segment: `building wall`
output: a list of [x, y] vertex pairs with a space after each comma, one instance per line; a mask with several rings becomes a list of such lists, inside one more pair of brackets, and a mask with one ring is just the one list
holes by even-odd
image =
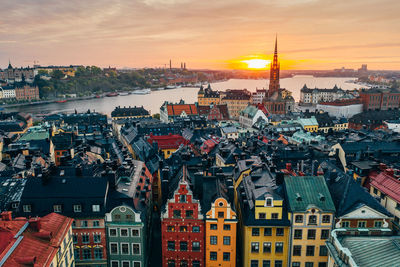
[[395, 201], [394, 199], [381, 192], [380, 190], [371, 185], [370, 189], [370, 193], [371, 195], [380, 199], [380, 204], [388, 210], [389, 212], [395, 216], [394, 221], [399, 224], [400, 222], [400, 203]]
[[339, 106], [323, 104], [318, 104], [316, 108], [319, 110], [322, 110], [326, 112], [331, 116], [333, 116], [339, 118], [343, 117], [345, 118], [349, 118], [353, 116], [362, 112], [363, 110], [363, 104], [358, 104], [343, 106]]
[[239, 118], [240, 112], [241, 111], [245, 109], [251, 101], [247, 100], [229, 99], [222, 99], [221, 102], [221, 104], [226, 104], [228, 108], [228, 112], [229, 112], [231, 118], [236, 120]]
[[[205, 226], [206, 235], [205, 240], [205, 266], [214, 267], [236, 267], [236, 228], [237, 224], [236, 213], [231, 208], [230, 204], [223, 198], [217, 198], [212, 204], [211, 210], [207, 212]], [[217, 237], [217, 244], [211, 244], [211, 237]], [[215, 252], [217, 256], [216, 260], [211, 259], [211, 252]], [[229, 245], [227, 240], [229, 237]], [[223, 241], [225, 236], [225, 242]], [[225, 252], [225, 258], [223, 257]]]
[[66, 233], [66, 234], [61, 241], [61, 245], [58, 250], [52, 261], [52, 266], [67, 266], [65, 267], [75, 266], [74, 252], [73, 248], [72, 229], [71, 225], [69, 229]]

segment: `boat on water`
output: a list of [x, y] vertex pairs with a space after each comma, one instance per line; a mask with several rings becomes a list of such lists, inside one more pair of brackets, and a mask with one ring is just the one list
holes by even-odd
[[118, 94], [121, 96], [125, 96], [131, 94], [128, 92], [122, 92]]
[[146, 89], [136, 90], [131, 93], [133, 94], [142, 95], [149, 94], [151, 93], [151, 89], [147, 88]]
[[162, 87], [158, 87], [160, 88], [156, 88], [155, 90], [164, 90], [166, 88]]
[[173, 85], [169, 85], [164, 88], [166, 89], [173, 89], [177, 88], [177, 87]]
[[68, 101], [66, 100], [60, 100], [56, 101], [56, 103], [64, 103]]
[[116, 92], [109, 92], [111, 93], [107, 93], [106, 96], [109, 97], [114, 97], [120, 95]]

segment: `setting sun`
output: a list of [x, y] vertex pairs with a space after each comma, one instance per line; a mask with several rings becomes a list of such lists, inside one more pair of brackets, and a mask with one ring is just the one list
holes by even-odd
[[248, 69], [266, 69], [269, 64], [270, 64], [270, 60], [260, 59], [252, 59], [248, 60], [243, 60], [242, 62], [246, 63]]

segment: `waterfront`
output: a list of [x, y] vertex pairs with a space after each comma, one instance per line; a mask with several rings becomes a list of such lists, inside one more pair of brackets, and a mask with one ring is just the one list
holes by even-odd
[[[9, 108], [5, 108], [5, 111], [16, 111], [37, 114], [49, 114], [57, 112], [65, 112], [70, 113], [75, 111], [82, 112], [87, 111], [88, 109], [103, 113], [110, 115], [116, 106], [143, 106], [153, 114], [159, 113], [159, 109], [164, 101], [177, 102], [182, 99], [187, 103], [193, 103], [197, 101], [197, 93], [199, 88], [178, 88], [168, 90], [154, 91], [150, 94], [142, 95], [131, 95], [112, 97], [96, 98], [87, 100], [71, 101], [63, 103], [54, 103], [39, 105], [31, 105]], [[318, 87], [319, 88], [332, 88], [335, 84], [345, 90], [350, 90], [362, 87], [354, 83], [348, 83], [345, 81], [356, 80], [352, 78], [320, 77], [304, 76], [294, 76], [296, 77], [281, 79], [280, 81], [281, 87], [292, 91], [294, 99], [298, 102], [300, 95], [300, 90], [305, 83], [310, 88]], [[231, 79], [231, 80], [211, 84], [213, 90], [240, 89], [246, 88], [250, 91], [254, 91], [258, 88], [266, 88], [268, 81], [264, 80]]]

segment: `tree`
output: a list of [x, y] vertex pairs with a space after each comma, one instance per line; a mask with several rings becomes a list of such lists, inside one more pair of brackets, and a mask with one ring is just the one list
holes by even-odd
[[160, 114], [158, 113], [155, 114], [154, 113], [152, 117], [155, 119], [161, 120], [160, 119]]
[[54, 79], [59, 80], [63, 78], [64, 76], [65, 78], [65, 75], [61, 70], [57, 69], [55, 70], [51, 73], [51, 77]]

